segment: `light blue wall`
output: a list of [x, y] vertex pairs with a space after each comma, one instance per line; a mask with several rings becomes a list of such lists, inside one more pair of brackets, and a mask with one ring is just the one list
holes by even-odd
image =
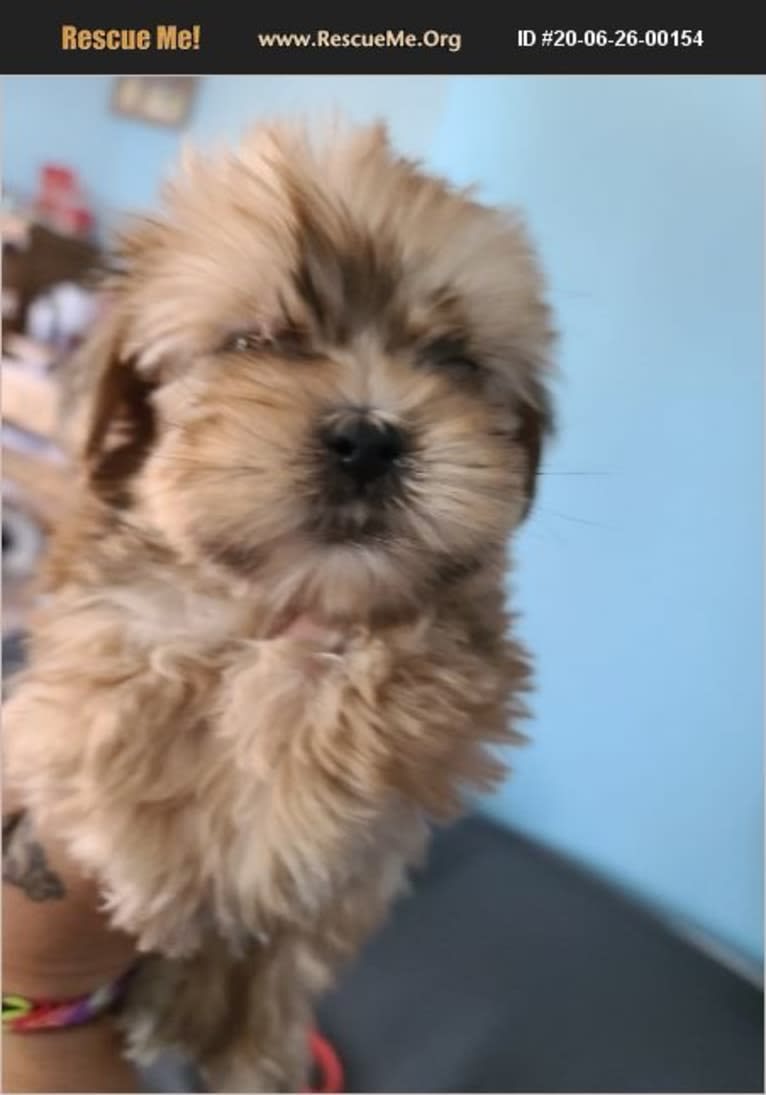
[[444, 77], [338, 76], [296, 76], [224, 77], [208, 77], [190, 128], [192, 140], [213, 141], [223, 136], [235, 136], [258, 117], [292, 117], [296, 115], [318, 118], [331, 116], [333, 111], [342, 111], [344, 115], [360, 122], [386, 117], [393, 137], [404, 153], [421, 156], [428, 148], [441, 115], [450, 80]]
[[109, 109], [113, 80], [107, 77], [3, 77], [3, 106], [2, 160], [4, 186], [27, 198], [36, 192], [39, 168], [45, 162], [60, 161], [77, 169], [98, 212], [110, 223], [113, 215], [126, 209], [143, 207], [154, 201], [158, 180], [176, 152], [179, 137], [175, 132], [152, 127], [112, 114]]
[[258, 118], [299, 113], [312, 117], [325, 117], [338, 110], [361, 122], [384, 115], [399, 146], [410, 155], [426, 151], [440, 115], [448, 84], [447, 78], [350, 76], [326, 77], [211, 77], [203, 78], [187, 129], [183, 135], [109, 113], [113, 80], [109, 77], [4, 77], [3, 82], [3, 156], [5, 185], [28, 195], [36, 189], [38, 169], [43, 162], [60, 159], [78, 169], [108, 227], [122, 210], [149, 207], [156, 199], [162, 181], [177, 154], [182, 138], [203, 146], [237, 134]]
[[85, 77], [72, 77], [65, 80], [54, 77], [4, 77], [2, 81], [2, 157], [4, 189], [11, 188], [25, 194], [33, 192], [37, 184], [37, 173], [43, 162], [60, 160], [77, 167], [86, 180], [100, 179], [103, 138], [107, 120], [105, 110], [95, 89], [105, 82]]
[[560, 441], [547, 457], [537, 512], [521, 539], [516, 584], [524, 614], [523, 631], [539, 663], [533, 744], [516, 756], [516, 775], [489, 805], [496, 815], [569, 852], [756, 957], [762, 954], [762, 647], [763, 85], [758, 79], [687, 78], [480, 78], [455, 81], [431, 159], [461, 181], [481, 178], [488, 199], [524, 206], [548, 269], [561, 330]]
[[[482, 180], [487, 198], [524, 206], [548, 268], [561, 329], [560, 440], [548, 457], [537, 512], [521, 538], [517, 579], [525, 637], [537, 656], [539, 685], [532, 745], [516, 756], [516, 776], [488, 806], [496, 815], [575, 855], [667, 909], [690, 919], [754, 956], [762, 953], [762, 583], [762, 87], [755, 79], [312, 77], [206, 78], [189, 131], [199, 141], [234, 134], [257, 115], [341, 107], [360, 120], [384, 113], [405, 152], [425, 155], [461, 182]], [[6, 183], [29, 188], [39, 163], [58, 156], [80, 168], [106, 209], [149, 204], [178, 144], [178, 136], [108, 115], [108, 78], [6, 78], [3, 159]]]

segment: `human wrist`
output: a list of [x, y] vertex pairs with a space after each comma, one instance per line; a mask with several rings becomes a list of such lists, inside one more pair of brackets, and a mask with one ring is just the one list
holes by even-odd
[[121, 1039], [111, 1016], [103, 1016], [84, 1026], [27, 1034], [3, 1032], [3, 1063], [2, 1090], [9, 1095], [56, 1090], [60, 1092], [136, 1092], [141, 1090], [140, 1080], [134, 1068], [123, 1059]]

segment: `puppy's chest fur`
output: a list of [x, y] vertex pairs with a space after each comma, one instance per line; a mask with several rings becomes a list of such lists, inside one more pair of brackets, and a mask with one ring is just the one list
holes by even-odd
[[238, 948], [249, 938], [285, 929], [308, 931], [360, 889], [385, 889], [384, 904], [401, 885], [404, 866], [420, 853], [426, 816], [451, 816], [466, 784], [483, 784], [498, 774], [482, 743], [507, 736], [507, 699], [526, 671], [516, 647], [499, 640], [479, 649], [454, 617], [425, 618], [378, 633], [362, 630], [312, 643], [291, 638], [261, 639], [262, 616], [256, 600], [193, 592], [157, 574], [154, 579], [92, 593], [68, 590], [54, 599], [37, 628], [31, 667], [11, 701], [8, 768], [35, 808], [56, 820], [82, 862], [102, 877], [116, 924], [138, 935], [142, 947], [178, 956], [191, 953], [212, 933]]

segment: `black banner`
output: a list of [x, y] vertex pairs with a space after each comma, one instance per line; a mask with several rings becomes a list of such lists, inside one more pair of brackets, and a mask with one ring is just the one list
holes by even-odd
[[569, 5], [572, 15], [547, 14], [542, 5], [498, 5], [489, 11], [469, 5], [440, 8], [425, 20], [420, 5], [412, 4], [409, 15], [380, 8], [373, 18], [369, 8], [350, 8], [344, 18], [317, 5], [306, 6], [300, 16], [281, 5], [206, 5], [202, 11], [190, 5], [152, 5], [150, 18], [137, 18], [137, 5], [102, 4], [85, 10], [81, 5], [15, 5], [11, 16], [6, 14], [0, 51], [3, 74], [436, 74], [762, 74], [766, 68], [766, 48], [755, 5], [698, 6], [681, 20], [669, 4], [659, 16], [636, 4], [629, 16], [616, 14], [617, 6], [609, 6], [608, 17], [585, 14], [581, 5]]

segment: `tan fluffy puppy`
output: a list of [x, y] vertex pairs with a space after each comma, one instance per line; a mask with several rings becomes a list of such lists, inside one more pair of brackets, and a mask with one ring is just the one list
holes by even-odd
[[233, 154], [190, 160], [169, 192], [162, 217], [138, 224], [124, 243], [121, 270], [109, 288], [109, 307], [80, 357], [87, 376], [79, 495], [51, 550], [47, 603], [31, 635], [30, 663], [6, 711], [6, 768], [33, 813], [57, 824], [78, 861], [101, 879], [115, 924], [135, 934], [147, 955], [125, 1016], [131, 1053], [143, 1061], [163, 1047], [181, 1047], [197, 1059], [213, 1091], [300, 1090], [307, 1082], [306, 1037], [314, 998], [382, 918], [424, 848], [428, 820], [454, 817], [466, 788], [488, 788], [503, 770], [485, 746], [512, 739], [529, 673], [524, 653], [508, 638], [503, 589], [507, 538], [527, 512], [550, 414], [544, 375], [552, 338], [537, 265], [519, 224], [394, 154], [381, 128], [333, 132], [316, 144], [299, 128], [260, 128]]

